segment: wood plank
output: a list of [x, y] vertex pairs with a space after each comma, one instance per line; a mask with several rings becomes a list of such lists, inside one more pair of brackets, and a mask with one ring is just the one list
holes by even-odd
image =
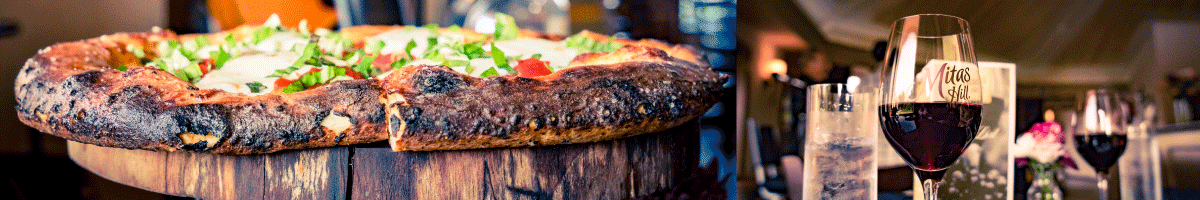
[[271, 154], [265, 160], [264, 186], [264, 199], [345, 199], [348, 170], [348, 147], [327, 148], [292, 151], [288, 151]]
[[95, 146], [71, 141], [67, 141], [69, 157], [82, 167], [104, 178], [130, 186], [161, 193], [165, 191], [163, 180], [165, 172], [163, 167], [168, 153]]
[[356, 146], [351, 160], [352, 166], [351, 199], [621, 199], [646, 195], [677, 184], [689, 176], [691, 171], [698, 167], [698, 139], [696, 123], [692, 122], [667, 131], [618, 140], [585, 144], [524, 148], [483, 149], [477, 150], [420, 152], [392, 152], [385, 146]]
[[231, 156], [202, 153], [180, 152], [174, 152], [169, 155], [168, 161], [165, 166], [167, 173], [165, 186], [167, 190], [163, 193], [180, 196], [186, 196], [207, 199], [259, 199], [263, 197], [264, 173], [263, 163], [267, 155]]
[[289, 151], [263, 155], [235, 156], [185, 152], [159, 152], [102, 147], [72, 142], [68, 144], [71, 159], [102, 177], [124, 184], [160, 193], [209, 199], [344, 199], [348, 196], [359, 199], [594, 199], [621, 199], [645, 195], [680, 183], [697, 167], [698, 151], [697, 125], [694, 121], [667, 131], [618, 140], [592, 143], [543, 147], [483, 149], [458, 151], [410, 152], [391, 152], [387, 145], [373, 144], [343, 147]]

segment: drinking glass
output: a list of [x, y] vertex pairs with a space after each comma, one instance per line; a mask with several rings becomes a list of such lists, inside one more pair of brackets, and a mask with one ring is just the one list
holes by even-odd
[[967, 22], [960, 18], [947, 15], [923, 14], [901, 18], [893, 23], [879, 90], [879, 109], [880, 125], [889, 143], [914, 171], [921, 183], [925, 199], [937, 199], [936, 193], [946, 169], [956, 161], [975, 138], [981, 121], [982, 83]]
[[1121, 111], [1120, 105], [1108, 91], [1103, 89], [1088, 91], [1079, 97], [1076, 109], [1077, 115], [1074, 128], [1071, 132], [1074, 148], [1085, 161], [1097, 171], [1098, 181], [1097, 185], [1100, 191], [1099, 200], [1107, 199], [1107, 179], [1109, 168], [1115, 164], [1124, 152], [1128, 141], [1126, 130], [1125, 112]]
[[874, 121], [874, 102], [869, 100], [869, 95], [844, 84], [816, 84], [808, 87], [806, 112], [807, 118], [804, 148], [803, 199], [877, 199], [877, 167], [876, 150], [877, 132], [868, 129]]

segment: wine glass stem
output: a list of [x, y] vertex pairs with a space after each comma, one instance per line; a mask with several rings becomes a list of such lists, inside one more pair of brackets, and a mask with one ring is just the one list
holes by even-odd
[[1106, 200], [1108, 196], [1108, 189], [1107, 172], [1102, 171], [1098, 171], [1097, 174], [1098, 183], [1097, 184], [1099, 191], [1099, 195], [1098, 200]]
[[925, 197], [925, 199], [930, 200], [936, 200], [938, 199], [937, 195], [937, 191], [940, 184], [940, 180], [928, 179], [923, 179], [922, 181], [923, 189], [923, 193]]

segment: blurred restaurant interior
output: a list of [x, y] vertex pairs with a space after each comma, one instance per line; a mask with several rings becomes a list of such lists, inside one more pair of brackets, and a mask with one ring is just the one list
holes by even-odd
[[[13, 80], [23, 63], [40, 49], [59, 42], [73, 41], [119, 32], [143, 32], [157, 26], [182, 34], [218, 32], [239, 26], [261, 24], [273, 13], [279, 14], [284, 26], [295, 27], [299, 19], [308, 19], [309, 26], [333, 29], [357, 25], [455, 25], [467, 28], [493, 26], [493, 13], [503, 12], [513, 16], [519, 27], [562, 36], [567, 36], [586, 30], [622, 38], [641, 39], [655, 39], [674, 44], [687, 44], [704, 50], [714, 70], [724, 74], [735, 74], [735, 0], [678, 0], [656, 1], [617, 0], [425, 0], [370, 1], [356, 0], [285, 0], [263, 1], [235, 0], [187, 0], [141, 1], [117, 0], [111, 1], [6, 1], [0, 6], [0, 45], [7, 49], [0, 58], [0, 79]], [[12, 89], [0, 90], [0, 108], [1, 129], [7, 130], [0, 134], [0, 158], [5, 160], [0, 177], [0, 199], [166, 199], [179, 198], [146, 191], [112, 182], [81, 168], [70, 160], [65, 139], [37, 132], [19, 122], [13, 109], [15, 102]], [[720, 170], [723, 177], [733, 176], [734, 161], [734, 115], [725, 108], [735, 106], [734, 95], [729, 95], [700, 118], [701, 165]], [[734, 94], [732, 81], [725, 85], [726, 94]], [[733, 181], [727, 181], [729, 198], [733, 197]], [[12, 81], [0, 81], [4, 88], [13, 88]], [[716, 162], [720, 166], [706, 166]]]
[[[878, 81], [893, 21], [906, 16], [929, 13], [957, 16], [968, 21], [975, 53], [982, 68], [985, 62], [1015, 67], [1015, 99], [999, 98], [1003, 101], [1015, 101], [1015, 130], [1009, 142], [1044, 121], [1056, 121], [1068, 130], [1071, 126], [1079, 95], [1089, 89], [1103, 88], [1117, 93], [1132, 121], [1147, 124], [1142, 137], [1154, 142], [1151, 146], [1129, 146], [1120, 167], [1144, 157], [1130, 152], [1148, 152], [1159, 171], [1160, 187], [1145, 192], [1123, 177], [1134, 173], [1120, 168], [1122, 180], [1109, 182], [1109, 197], [1155, 197], [1165, 199], [1195, 199], [1200, 191], [1195, 171], [1200, 163], [1200, 106], [1196, 69], [1200, 64], [1200, 39], [1200, 2], [1194, 1], [880, 1], [788, 0], [784, 1], [742, 1], [738, 8], [737, 84], [738, 156], [738, 188], [741, 199], [789, 197], [799, 199], [796, 157], [803, 157], [804, 131], [804, 87], [819, 83], [847, 83], [854, 84]], [[901, 199], [913, 195], [912, 174], [885, 142], [879, 148], [878, 190], [880, 199]], [[1085, 163], [1075, 168], [1064, 168], [1055, 182], [1067, 199], [1096, 199], [1096, 173]], [[1032, 173], [1028, 166], [1015, 166], [1012, 183], [1013, 199], [1025, 199]], [[967, 199], [1006, 198], [1001, 187], [998, 195], [953, 194], [949, 196]]]

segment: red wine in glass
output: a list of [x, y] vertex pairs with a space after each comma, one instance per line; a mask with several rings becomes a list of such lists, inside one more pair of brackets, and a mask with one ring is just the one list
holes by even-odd
[[1098, 171], [1107, 172], [1110, 167], [1116, 163], [1125, 150], [1127, 143], [1127, 136], [1120, 133], [1113, 134], [1097, 133], [1082, 135], [1075, 135], [1074, 139], [1076, 143], [1076, 149], [1086, 162]]
[[902, 157], [907, 162], [918, 171], [918, 176], [932, 176], [924, 178], [940, 179], [945, 170], [957, 160], [976, 136], [980, 122], [982, 106], [978, 105], [959, 103], [938, 102], [934, 103], [906, 103], [882, 105], [879, 110], [884, 133], [887, 139]]

